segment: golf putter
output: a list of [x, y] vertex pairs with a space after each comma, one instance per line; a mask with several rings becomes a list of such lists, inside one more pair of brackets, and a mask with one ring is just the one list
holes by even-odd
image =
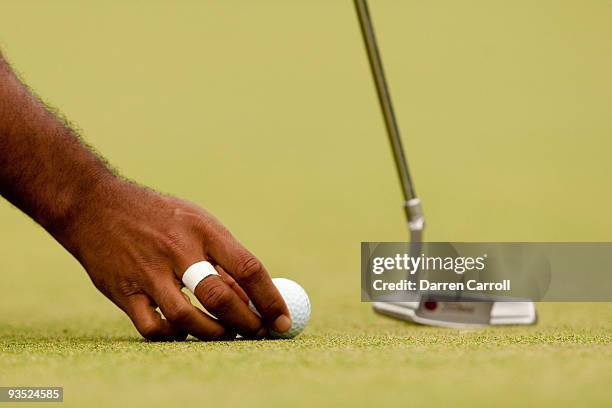
[[[447, 327], [460, 328], [494, 325], [523, 325], [534, 324], [537, 320], [534, 302], [466, 301], [448, 301], [441, 301], [416, 293], [411, 301], [401, 302], [373, 302], [373, 309], [378, 313], [395, 318], [422, 324]], [[391, 100], [389, 89], [387, 84], [371, 18], [366, 0], [354, 0], [361, 30], [385, 125], [404, 199], [404, 209], [411, 241], [410, 247], [411, 253], [419, 253], [423, 239], [425, 220], [420, 200], [416, 194], [403, 148], [399, 130]]]

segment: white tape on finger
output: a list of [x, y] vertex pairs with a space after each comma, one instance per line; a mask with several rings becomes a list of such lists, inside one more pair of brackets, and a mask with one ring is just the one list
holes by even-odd
[[184, 284], [193, 294], [197, 285], [203, 280], [209, 276], [218, 274], [212, 264], [206, 261], [201, 261], [191, 265], [185, 272], [182, 278]]

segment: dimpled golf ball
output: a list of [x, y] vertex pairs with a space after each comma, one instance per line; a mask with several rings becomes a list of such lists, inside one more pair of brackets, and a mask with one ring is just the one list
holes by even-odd
[[[293, 338], [303, 331], [309, 321], [311, 310], [309, 298], [305, 290], [297, 283], [289, 279], [281, 278], [274, 278], [273, 282], [279, 291], [286, 303], [289, 310], [292, 322], [292, 326], [287, 332], [281, 333], [270, 331], [270, 337], [277, 338]], [[258, 314], [253, 304], [249, 302], [249, 307]]]

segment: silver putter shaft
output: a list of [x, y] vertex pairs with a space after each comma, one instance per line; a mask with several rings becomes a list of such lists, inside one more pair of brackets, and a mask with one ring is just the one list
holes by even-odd
[[379, 51], [368, 7], [366, 0], [355, 0], [355, 5], [376, 89], [394, 159], [396, 170], [398, 174], [404, 198], [404, 207], [412, 242], [414, 243], [421, 242], [425, 220], [422, 212], [420, 200], [416, 194], [405, 155], [396, 118]]
[[[412, 302], [374, 302], [373, 307], [376, 312], [395, 318], [423, 324], [457, 328], [479, 326], [513, 324], [533, 324], [537, 320], [535, 307], [532, 302], [501, 302], [487, 301], [471, 302], [467, 301], [459, 302], [438, 301], [431, 299], [426, 299], [416, 294]], [[369, 62], [394, 159], [404, 198], [404, 207], [410, 235], [412, 253], [419, 253], [423, 239], [425, 220], [420, 200], [416, 194], [405, 155], [395, 114], [380, 55], [368, 6], [367, 0], [354, 0], [356, 10]]]

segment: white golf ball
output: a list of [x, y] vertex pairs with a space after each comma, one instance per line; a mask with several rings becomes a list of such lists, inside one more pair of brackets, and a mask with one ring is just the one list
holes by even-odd
[[[292, 326], [287, 332], [281, 333], [270, 331], [270, 336], [276, 338], [293, 338], [303, 331], [310, 319], [311, 309], [309, 298], [305, 290], [297, 283], [289, 279], [281, 278], [274, 278], [273, 282], [279, 291], [286, 303], [289, 310], [292, 322]], [[249, 301], [249, 308], [259, 315], [253, 304]]]

